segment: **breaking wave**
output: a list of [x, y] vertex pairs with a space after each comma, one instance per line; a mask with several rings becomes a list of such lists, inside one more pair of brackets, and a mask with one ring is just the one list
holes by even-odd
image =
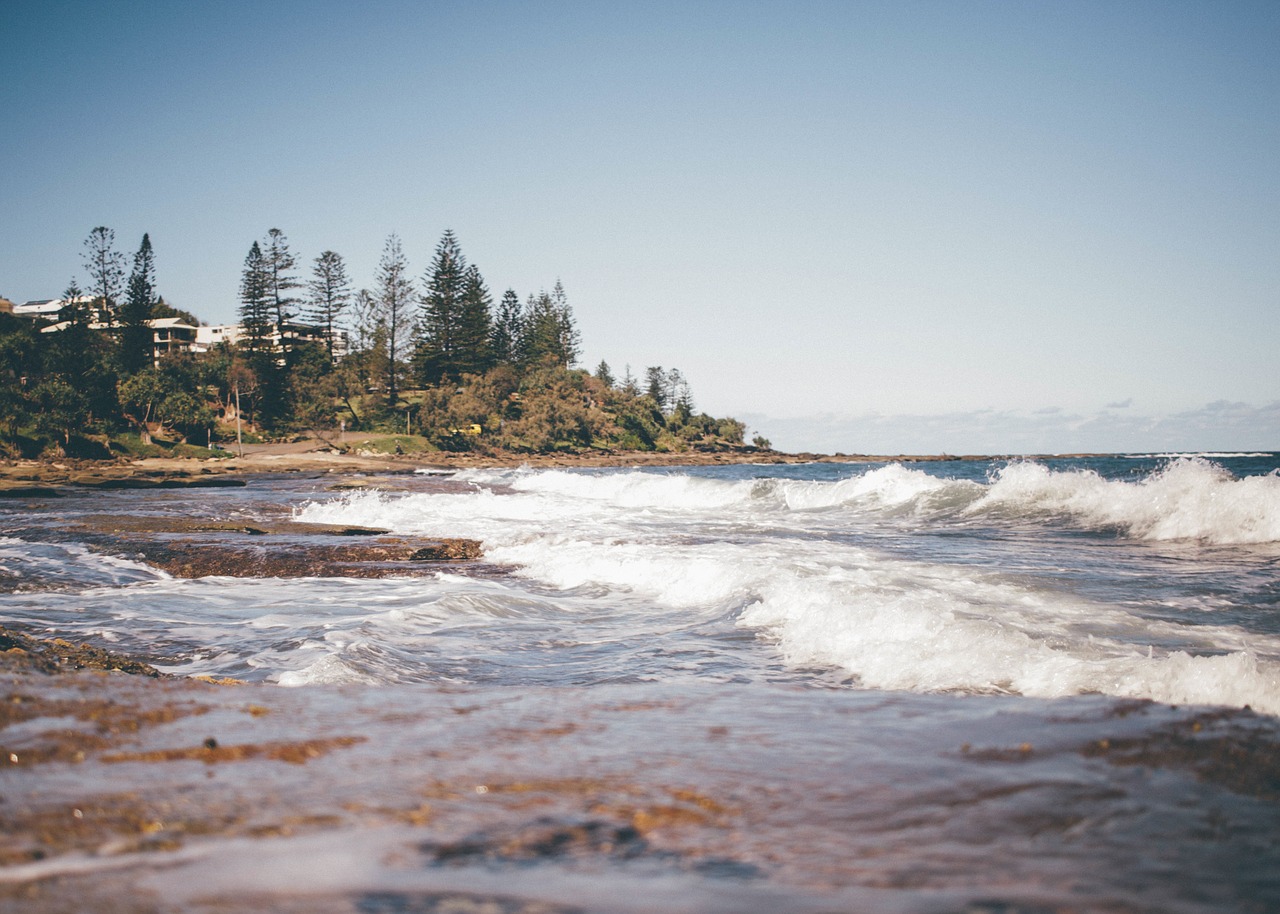
[[708, 512], [847, 510], [851, 518], [872, 520], [902, 516], [937, 522], [984, 520], [1068, 523], [1088, 529], [1116, 530], [1139, 540], [1190, 540], [1219, 545], [1280, 543], [1280, 474], [1238, 478], [1203, 457], [1174, 459], [1158, 471], [1140, 480], [1106, 479], [1091, 469], [1054, 470], [1035, 462], [1015, 462], [1000, 469], [986, 482], [943, 478], [897, 464], [873, 469], [834, 482], [785, 479], [727, 481], [677, 475], [636, 472], [599, 475], [559, 471], [474, 474], [475, 483], [502, 481], [519, 492], [547, 496], [539, 505], [555, 515], [588, 505], [609, 505], [619, 509], [654, 510], [684, 514]]
[[1014, 522], [1019, 529], [1040, 526], [1115, 532], [1139, 540], [1190, 540], [1217, 545], [1280, 542], [1280, 475], [1237, 478], [1204, 458], [1176, 459], [1141, 480], [1107, 479], [1090, 470], [1055, 470], [1033, 462], [1011, 463], [982, 481], [945, 478], [899, 464], [872, 468], [839, 479], [729, 479], [672, 472], [476, 471], [458, 474], [474, 491], [403, 495], [364, 491], [300, 509], [303, 519], [389, 527], [397, 532], [482, 538], [488, 561], [512, 566], [515, 578], [557, 591], [565, 606], [638, 618], [683, 614], [690, 626], [728, 620], [773, 644], [788, 667], [838, 669], [857, 685], [878, 689], [1019, 694], [1046, 698], [1091, 693], [1183, 703], [1242, 705], [1280, 715], [1280, 637], [1220, 624], [1183, 625], [1154, 619], [981, 566], [908, 559], [875, 548], [879, 531], [966, 530]]

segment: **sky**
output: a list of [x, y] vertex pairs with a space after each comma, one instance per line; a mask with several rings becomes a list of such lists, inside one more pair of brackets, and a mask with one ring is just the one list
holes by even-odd
[[0, 203], [0, 294], [15, 301], [57, 297], [73, 278], [86, 285], [81, 253], [91, 228], [108, 225], [127, 256], [149, 232], [164, 299], [212, 324], [235, 320], [240, 272], [251, 242], [279, 227], [306, 266], [325, 249], [341, 253], [357, 286], [372, 286], [379, 253], [394, 231], [419, 278], [447, 228], [496, 295], [511, 287], [523, 298], [562, 281], [583, 337], [583, 367], [678, 367], [691, 383], [697, 409], [742, 418], [782, 450], [857, 453], [1031, 453], [1280, 449], [1280, 3], [1270, 2], [910, 2], [321, 2], [6, 2], [0, 3]]

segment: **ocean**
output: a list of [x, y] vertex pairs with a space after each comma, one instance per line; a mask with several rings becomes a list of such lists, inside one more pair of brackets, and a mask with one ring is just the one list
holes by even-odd
[[[148, 747], [194, 741], [221, 719], [266, 741], [330, 740], [305, 766], [258, 758], [239, 766], [134, 756], [0, 771], [0, 816], [60, 803], [83, 812], [80, 796], [169, 795], [168, 844], [87, 845], [0, 867], [0, 885], [47, 889], [23, 910], [61, 910], [60, 884], [86, 896], [138, 899], [136, 911], [573, 911], [1247, 912], [1280, 910], [1280, 455], [1219, 453], [1015, 460], [644, 468], [423, 471], [335, 489], [333, 476], [261, 475], [241, 489], [112, 491], [0, 507], [0, 624], [142, 656], [170, 674], [244, 680], [248, 687], [202, 687], [203, 717], [147, 733]], [[121, 544], [85, 539], [78, 524], [97, 515], [183, 516], [250, 523], [263, 517], [383, 528], [402, 538], [464, 537], [482, 541], [484, 558], [421, 574], [371, 578], [170, 577]], [[119, 702], [146, 701], [113, 675]], [[25, 731], [8, 728], [0, 743], [20, 746]]]

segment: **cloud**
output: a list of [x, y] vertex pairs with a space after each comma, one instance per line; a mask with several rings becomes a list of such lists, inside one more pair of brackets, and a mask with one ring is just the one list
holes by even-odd
[[1109, 403], [1106, 406], [1107, 409], [1126, 409], [1131, 407], [1133, 402], [1132, 398], [1128, 398], [1127, 400]]
[[1280, 451], [1280, 400], [1263, 406], [1227, 401], [1217, 401], [1195, 409], [1162, 416], [1110, 412], [1116, 405], [1093, 414], [1072, 413], [1057, 409], [1030, 412], [987, 410], [928, 415], [882, 415], [842, 416], [831, 414], [777, 420], [763, 415], [745, 415], [741, 419], [770, 439], [777, 449], [792, 452], [867, 454], [1017, 454], [1107, 452]]

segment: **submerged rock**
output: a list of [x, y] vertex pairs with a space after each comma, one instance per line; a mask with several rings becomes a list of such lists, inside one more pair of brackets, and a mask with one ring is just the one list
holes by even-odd
[[162, 673], [145, 662], [86, 644], [76, 645], [63, 639], [43, 639], [34, 637], [0, 626], [0, 668], [15, 670], [33, 670], [45, 673], [55, 673], [86, 669], [106, 671], [117, 671], [154, 678], [162, 677]]
[[402, 541], [357, 544], [283, 543], [261, 547], [202, 543], [154, 543], [136, 544], [137, 552], [144, 561], [176, 577], [191, 578], [214, 576], [247, 577], [381, 577], [435, 573], [424, 565], [470, 561], [482, 556], [480, 545], [477, 541], [451, 539], [429, 543]]
[[432, 564], [474, 562], [482, 557], [481, 545], [477, 540], [455, 538], [431, 539], [390, 536], [387, 529], [351, 525], [299, 522], [286, 517], [233, 520], [165, 515], [84, 515], [75, 522], [75, 535], [98, 550], [139, 559], [176, 577], [195, 578], [212, 576], [247, 577], [369, 577], [433, 574]]

